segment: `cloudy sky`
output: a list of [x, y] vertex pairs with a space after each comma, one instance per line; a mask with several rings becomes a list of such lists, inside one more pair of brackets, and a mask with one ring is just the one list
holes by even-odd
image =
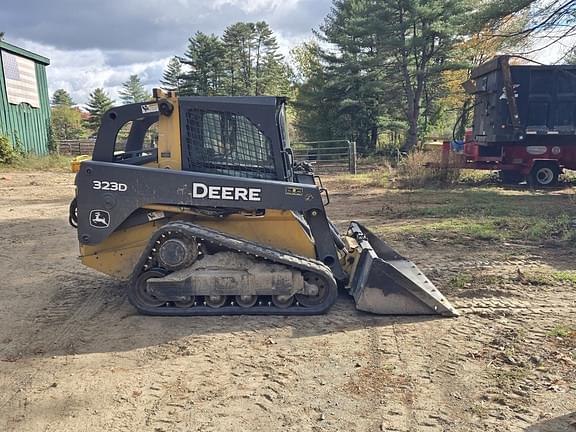
[[[6, 41], [36, 52], [51, 59], [48, 74], [50, 92], [62, 87], [70, 92], [77, 103], [86, 104], [90, 91], [101, 86], [114, 98], [128, 76], [137, 73], [148, 88], [157, 86], [163, 70], [170, 57], [183, 54], [189, 37], [197, 31], [220, 34], [225, 27], [236, 22], [264, 20], [270, 24], [277, 37], [283, 53], [287, 54], [291, 47], [312, 36], [311, 29], [317, 29], [331, 8], [332, 0], [101, 0], [93, 1], [63, 0], [23, 0], [19, 1], [5, 1], [0, 4], [0, 31], [4, 31]], [[538, 61], [554, 63], [568, 47], [576, 43], [576, 37], [531, 56]]]
[[157, 86], [164, 67], [171, 56], [183, 54], [189, 37], [197, 31], [220, 34], [226, 26], [239, 21], [266, 20], [275, 32], [283, 52], [287, 53], [290, 47], [312, 36], [312, 28], [318, 28], [331, 6], [331, 0], [116, 0], [103, 0], [84, 2], [72, 0], [7, 1], [0, 4], [0, 30], [5, 32], [5, 41], [36, 52], [51, 59], [51, 65], [47, 68], [50, 92], [62, 87], [70, 92], [77, 103], [86, 103], [90, 91], [97, 87], [103, 87], [115, 98], [123, 81], [136, 72], [147, 87]]

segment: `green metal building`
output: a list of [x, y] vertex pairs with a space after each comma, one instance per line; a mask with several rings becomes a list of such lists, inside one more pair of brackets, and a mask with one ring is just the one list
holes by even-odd
[[20, 146], [25, 152], [40, 154], [46, 154], [48, 150], [48, 142], [50, 115], [50, 102], [46, 74], [46, 66], [50, 63], [49, 59], [0, 40], [0, 133], [8, 136], [12, 145]]

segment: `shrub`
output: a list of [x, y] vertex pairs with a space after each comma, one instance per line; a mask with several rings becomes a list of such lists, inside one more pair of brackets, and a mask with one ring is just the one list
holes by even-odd
[[460, 176], [460, 170], [453, 168], [427, 167], [426, 164], [429, 163], [439, 164], [442, 155], [436, 151], [414, 151], [407, 156], [398, 166], [399, 185], [402, 187], [413, 188], [451, 184], [457, 182]]
[[8, 138], [4, 135], [0, 135], [0, 163], [5, 164], [11, 164], [15, 162], [18, 158], [19, 154], [15, 148], [11, 144]]

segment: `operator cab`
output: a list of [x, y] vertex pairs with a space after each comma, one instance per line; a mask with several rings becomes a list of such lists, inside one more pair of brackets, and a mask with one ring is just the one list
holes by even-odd
[[289, 142], [285, 104], [285, 98], [265, 96], [227, 97], [223, 96], [207, 97], [196, 96], [188, 97], [176, 97], [170, 92], [167, 97], [159, 91], [155, 91], [156, 101], [133, 104], [113, 108], [104, 114], [94, 150], [93, 160], [139, 165], [159, 163], [159, 158], [174, 156], [158, 150], [163, 145], [159, 141], [167, 138], [158, 135], [157, 124], [163, 116], [168, 118], [179, 131], [181, 170], [266, 180], [293, 181], [293, 157]]

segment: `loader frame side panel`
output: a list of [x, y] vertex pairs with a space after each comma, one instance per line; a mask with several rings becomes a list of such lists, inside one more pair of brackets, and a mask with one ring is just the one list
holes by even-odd
[[76, 185], [78, 189], [78, 235], [80, 243], [86, 245], [94, 245], [106, 240], [135, 210], [152, 205], [168, 205], [186, 208], [213, 208], [251, 211], [263, 209], [291, 210], [303, 213], [310, 226], [316, 245], [317, 259], [329, 265], [337, 279], [345, 281], [346, 275], [340, 265], [320, 192], [315, 185], [243, 178], [201, 173], [152, 168], [95, 161], [85, 161], [76, 177]]
[[[178, 208], [169, 206], [158, 206], [149, 211], [165, 212], [171, 215], [156, 221], [141, 223], [148, 220], [148, 212], [138, 213], [138, 216], [131, 216], [129, 220], [102, 242], [96, 245], [81, 245], [80, 249], [82, 262], [86, 265], [108, 275], [121, 279], [128, 279], [149, 240], [161, 226], [167, 223], [180, 220], [187, 220], [198, 226], [212, 229], [219, 232], [246, 239], [267, 246], [289, 251], [297, 255], [316, 259], [314, 244], [308, 233], [291, 211], [270, 210], [261, 216], [253, 216], [233, 214], [225, 218], [220, 218], [192, 215], [184, 213], [178, 215]], [[278, 229], [279, 224], [283, 225], [282, 230]], [[133, 220], [135, 225], [129, 225]]]

